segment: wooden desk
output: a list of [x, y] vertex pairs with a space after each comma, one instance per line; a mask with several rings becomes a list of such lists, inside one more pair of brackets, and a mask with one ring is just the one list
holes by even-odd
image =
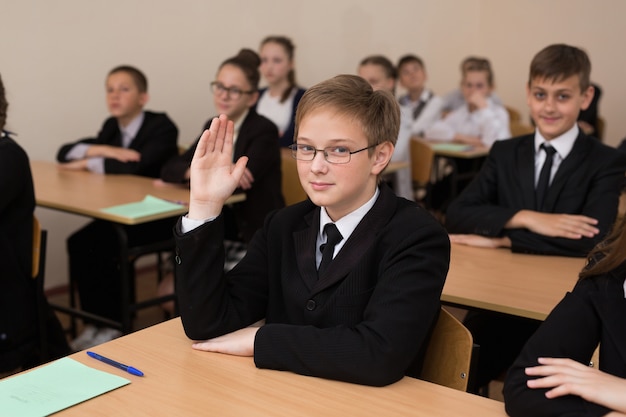
[[[128, 246], [125, 226], [134, 225], [181, 215], [187, 212], [187, 207], [183, 206], [176, 210], [135, 218], [124, 217], [104, 212], [100, 209], [118, 205], [142, 201], [148, 195], [176, 202], [189, 203], [189, 191], [187, 187], [167, 186], [155, 186], [154, 179], [132, 175], [103, 175], [82, 171], [69, 171], [59, 170], [55, 162], [31, 161], [36, 203], [40, 206], [111, 222], [119, 237], [120, 245], [119, 259], [127, 263], [131, 257], [137, 255], [138, 248], [133, 253]], [[70, 314], [73, 318], [78, 317], [95, 319], [109, 326], [120, 328], [125, 333], [130, 332], [132, 327], [132, 315], [135, 310], [157, 304], [173, 297], [165, 296], [138, 303], [131, 303], [131, 279], [128, 275], [128, 267], [121, 267], [122, 283], [121, 293], [122, 301], [122, 323], [115, 323], [107, 319], [95, 317], [75, 308], [76, 304], [72, 283], [70, 283], [70, 307], [54, 306], [57, 310]], [[174, 247], [172, 242], [156, 242], [151, 248], [145, 247], [143, 253], [163, 251], [162, 247]], [[227, 199], [228, 204], [245, 200], [245, 194], [236, 194]], [[74, 319], [72, 327], [74, 331]]]
[[83, 416], [218, 416], [222, 417], [235, 416], [413, 416], [442, 417], [467, 415], [486, 417], [506, 417], [503, 403], [408, 377], [387, 387], [370, 387], [298, 375], [288, 372], [257, 369], [252, 359], [213, 353], [194, 351], [183, 332], [181, 322], [177, 318], [106, 343], [93, 349], [100, 354], [138, 368], [145, 373], [145, 377], [136, 377], [88, 357], [84, 351], [70, 356], [86, 365], [132, 380], [130, 384], [55, 414], [60, 417]]
[[564, 296], [566, 292], [574, 288], [578, 275], [585, 263], [586, 259], [554, 256], [530, 255], [513, 253], [507, 249], [498, 249], [476, 248], [452, 243], [450, 268], [443, 291], [442, 299], [444, 303], [505, 313], [534, 319], [543, 320]]
[[484, 157], [488, 155], [489, 151], [488, 147], [480, 146], [467, 146], [466, 149], [461, 150], [449, 149], [443, 149], [436, 146], [438, 143], [436, 142], [428, 141], [431, 145], [436, 156], [440, 156], [444, 157], [464, 159], [471, 159]]
[[[37, 205], [66, 212], [127, 225], [138, 224], [183, 214], [187, 212], [187, 208], [183, 207], [175, 211], [136, 218], [129, 218], [101, 212], [102, 208], [128, 203], [142, 201], [148, 194], [170, 201], [188, 203], [189, 199], [189, 191], [187, 187], [169, 186], [154, 186], [154, 179], [132, 175], [101, 175], [83, 171], [67, 171], [59, 170], [56, 163], [40, 161], [31, 161], [31, 165]], [[245, 194], [235, 194], [226, 202], [230, 204], [245, 200]]]

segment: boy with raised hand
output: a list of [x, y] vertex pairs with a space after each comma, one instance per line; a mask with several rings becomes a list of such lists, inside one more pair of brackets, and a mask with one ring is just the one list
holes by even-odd
[[[97, 137], [82, 140], [61, 146], [57, 156], [61, 168], [69, 170], [86, 170], [100, 174], [131, 174], [159, 178], [162, 165], [178, 153], [177, 141], [178, 129], [165, 113], [156, 113], [142, 110], [148, 100], [147, 79], [141, 71], [131, 66], [119, 66], [110, 71], [106, 80], [106, 101], [111, 116], [105, 122]], [[82, 310], [116, 321], [121, 321], [120, 266], [128, 264], [119, 260], [120, 244], [117, 232], [109, 222], [97, 220], [88, 224], [70, 236], [67, 242], [71, 280], [77, 283]], [[175, 219], [166, 219], [133, 226], [125, 226], [128, 247], [169, 239]], [[122, 334], [119, 330], [87, 321], [83, 331], [70, 345], [75, 350], [81, 350], [108, 341]]]
[[[537, 128], [534, 134], [496, 142], [478, 176], [448, 208], [446, 224], [452, 242], [481, 247], [506, 247], [518, 252], [539, 254], [584, 257], [608, 232], [616, 217], [621, 183], [626, 169], [626, 157], [615, 150], [584, 134], [576, 124], [579, 111], [588, 107], [594, 94], [589, 79], [591, 65], [586, 53], [578, 48], [557, 43], [541, 50], [531, 61], [527, 91], [527, 101]], [[538, 322], [494, 313], [469, 313], [465, 323], [482, 349], [478, 364], [477, 386], [485, 385], [508, 368], [527, 339], [538, 328]]]
[[291, 371], [296, 373], [371, 385], [387, 385], [407, 375], [418, 376], [429, 335], [440, 308], [439, 300], [449, 265], [449, 243], [444, 231], [430, 215], [414, 203], [398, 197], [384, 184], [380, 185], [380, 175], [390, 160], [398, 134], [399, 108], [393, 96], [387, 92], [373, 90], [365, 80], [357, 76], [340, 75], [308, 89], [298, 106], [292, 155], [297, 160], [298, 174], [309, 200], [273, 212], [251, 241], [246, 256], [228, 273], [224, 274], [223, 227], [222, 207], [243, 174], [248, 157], [241, 157], [233, 167], [231, 156], [233, 124], [221, 115], [202, 136], [191, 164], [190, 212], [175, 226], [177, 291], [183, 325], [195, 349], [254, 357], [256, 367]]

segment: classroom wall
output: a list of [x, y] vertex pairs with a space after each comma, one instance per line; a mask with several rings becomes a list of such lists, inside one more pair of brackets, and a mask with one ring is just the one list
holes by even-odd
[[[196, 138], [204, 122], [214, 113], [209, 86], [220, 62], [244, 47], [257, 48], [259, 41], [268, 34], [287, 34], [296, 44], [297, 77], [301, 85], [308, 86], [339, 73], [354, 73], [359, 60], [368, 54], [381, 53], [395, 61], [406, 52], [418, 53], [426, 61], [430, 86], [438, 93], [446, 93], [459, 83], [458, 63], [468, 54], [483, 55], [491, 58], [496, 74], [497, 91], [505, 103], [519, 109], [526, 118], [525, 91], [528, 64], [534, 53], [549, 43], [564, 42], [582, 46], [590, 54], [593, 65], [592, 78], [604, 88], [600, 111], [607, 121], [606, 142], [616, 145], [626, 133], [626, 119], [621, 116], [621, 103], [626, 87], [621, 78], [622, 69], [626, 67], [626, 56], [616, 53], [626, 31], [620, 19], [626, 14], [626, 3], [619, 0], [600, 0], [593, 2], [578, 0], [529, 0], [522, 2], [510, 0], [357, 0], [301, 2], [290, 0], [232, 0], [225, 2], [201, 0], [54, 0], [4, 0], [0, 8], [4, 20], [0, 28], [0, 69], [10, 101], [8, 129], [18, 133], [17, 139], [33, 159], [52, 160], [61, 143], [96, 134], [107, 115], [104, 99], [104, 79], [108, 70], [117, 65], [125, 63], [138, 66], [147, 73], [151, 98], [147, 108], [157, 111], [166, 111], [179, 127], [181, 144], [189, 144]], [[39, 208], [36, 212], [49, 232], [48, 264], [46, 274], [48, 287], [64, 284], [67, 278], [65, 238], [88, 219]]]

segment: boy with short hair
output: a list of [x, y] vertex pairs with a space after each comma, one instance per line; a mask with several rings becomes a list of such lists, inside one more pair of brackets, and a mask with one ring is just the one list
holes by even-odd
[[[479, 175], [448, 208], [446, 223], [452, 242], [474, 246], [491, 247], [510, 247], [514, 252], [584, 257], [608, 232], [616, 217], [620, 187], [626, 168], [626, 156], [580, 131], [576, 121], [580, 110], [588, 107], [594, 91], [589, 81], [591, 64], [585, 52], [569, 45], [557, 44], [545, 48], [532, 59], [527, 90], [527, 99], [536, 128], [536, 133], [495, 143]], [[539, 322], [490, 313], [473, 313], [464, 321], [482, 348], [478, 366], [478, 385], [485, 385], [508, 368], [525, 342], [538, 326]]]
[[[147, 81], [142, 71], [130, 66], [119, 66], [110, 71], [106, 80], [106, 101], [111, 117], [107, 119], [97, 137], [63, 145], [58, 152], [57, 158], [62, 169], [73, 170], [86, 170], [101, 174], [131, 174], [157, 178], [164, 163], [178, 153], [177, 139], [178, 129], [165, 113], [156, 113], [142, 110], [148, 100]], [[69, 237], [67, 243], [70, 267], [70, 275], [73, 282], [77, 282], [82, 310], [116, 321], [121, 321], [121, 307], [119, 259], [120, 245], [117, 233], [110, 222], [95, 220]], [[129, 247], [169, 239], [174, 219], [166, 219], [125, 228]], [[81, 350], [109, 340], [122, 334], [117, 329], [102, 327], [87, 322], [83, 333], [70, 344], [74, 350]]]
[[426, 69], [423, 60], [417, 56], [409, 54], [400, 58], [397, 65], [398, 79], [401, 86], [406, 90], [406, 94], [398, 99], [401, 106], [408, 108], [411, 116], [411, 135], [416, 136], [423, 136], [425, 130], [437, 121], [441, 116], [443, 105], [441, 97], [437, 96], [429, 89], [424, 86], [427, 79]]
[[461, 90], [466, 104], [454, 110], [425, 130], [424, 135], [428, 140], [451, 141], [476, 146], [483, 146], [490, 147], [497, 140], [510, 137], [508, 111], [502, 106], [497, 104], [490, 98], [494, 85], [494, 78], [490, 63], [485, 59], [468, 61], [463, 67], [461, 86]]
[[[609, 230], [617, 213], [620, 181], [626, 168], [626, 161], [620, 153], [581, 132], [576, 123], [578, 112], [588, 106], [593, 96], [593, 88], [589, 83], [590, 65], [588, 57], [582, 50], [566, 45], [551, 45], [537, 54], [531, 63], [527, 94], [527, 99], [532, 117], [537, 127], [534, 134], [495, 143], [479, 175], [450, 206], [447, 215], [447, 229], [452, 234], [470, 234], [470, 236], [451, 235], [453, 241], [476, 246], [509, 247], [518, 252], [584, 257]], [[543, 169], [546, 161], [551, 165], [547, 171]]]
[[264, 227], [255, 234], [242, 261], [224, 276], [223, 221], [221, 213], [225, 201], [236, 187], [246, 165], [247, 157], [240, 158], [233, 168], [231, 158], [233, 124], [224, 116], [216, 118], [200, 140], [191, 165], [191, 184], [189, 213], [175, 226], [177, 293], [185, 332], [191, 339], [204, 341], [193, 344], [194, 349], [254, 357], [256, 366], [370, 385], [385, 385], [396, 381], [406, 374], [418, 376], [429, 334], [440, 308], [439, 300], [449, 265], [449, 243], [444, 231], [430, 215], [414, 203], [397, 197], [385, 184], [379, 185], [380, 175], [390, 160], [398, 133], [399, 109], [392, 94], [374, 90], [358, 76], [340, 75], [308, 89], [299, 104], [296, 117], [295, 144], [290, 148], [297, 163], [299, 178], [310, 199], [274, 212], [267, 217]]

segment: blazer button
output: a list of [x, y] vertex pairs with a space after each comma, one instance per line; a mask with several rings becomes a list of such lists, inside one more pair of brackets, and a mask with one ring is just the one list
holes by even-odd
[[316, 302], [313, 300], [311, 299], [307, 301], [306, 308], [308, 311], [312, 311], [315, 310], [316, 306]]

